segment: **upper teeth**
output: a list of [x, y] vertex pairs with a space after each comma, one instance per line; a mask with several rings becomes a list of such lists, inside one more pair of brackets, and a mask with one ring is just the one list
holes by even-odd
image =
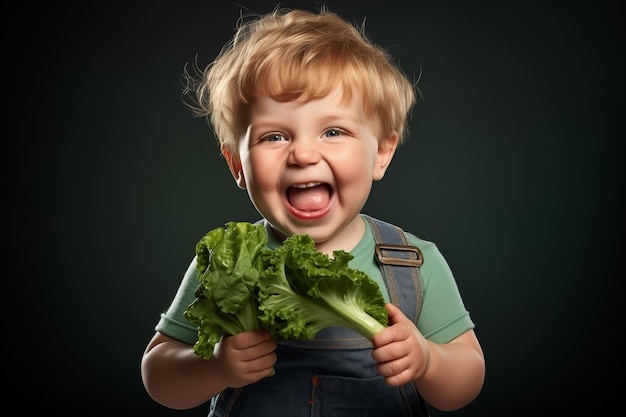
[[305, 188], [312, 187], [322, 184], [318, 182], [309, 182], [311, 183], [301, 184], [297, 184], [293, 185], [293, 187], [298, 188]]

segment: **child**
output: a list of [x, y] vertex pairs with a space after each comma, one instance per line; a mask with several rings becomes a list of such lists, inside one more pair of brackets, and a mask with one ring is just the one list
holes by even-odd
[[[415, 99], [416, 89], [384, 50], [370, 42], [361, 30], [324, 8], [318, 13], [281, 9], [241, 24], [233, 39], [196, 81], [189, 73], [190, 88], [195, 94], [192, 106], [197, 113], [209, 118], [229, 168], [238, 186], [246, 190], [268, 229], [269, 247], [275, 247], [292, 234], [309, 234], [315, 242], [318, 251], [331, 255], [336, 249], [352, 253], [350, 265], [376, 279], [387, 301], [392, 299], [374, 255], [375, 242], [371, 224], [361, 212], [374, 182], [382, 179], [399, 144], [405, 139], [407, 118]], [[404, 292], [412, 307], [401, 309], [388, 302], [389, 326], [365, 342], [344, 329], [321, 333], [313, 341], [273, 340], [266, 331], [248, 332], [222, 338], [209, 361], [193, 353], [198, 328], [182, 316], [193, 299], [198, 283], [195, 258], [188, 268], [172, 304], [162, 316], [142, 358], [142, 377], [146, 390], [155, 401], [174, 409], [188, 409], [210, 401], [209, 416], [383, 416], [428, 415], [424, 402], [440, 410], [456, 410], [473, 401], [483, 387], [485, 367], [483, 353], [449, 267], [435, 245], [408, 233], [409, 244], [420, 249], [424, 261], [420, 269], [423, 296]]]

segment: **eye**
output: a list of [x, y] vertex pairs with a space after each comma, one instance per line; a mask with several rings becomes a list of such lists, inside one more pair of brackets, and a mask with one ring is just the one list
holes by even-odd
[[326, 137], [337, 137], [346, 134], [346, 131], [343, 130], [338, 128], [332, 128], [327, 130], [326, 130], [323, 135]]
[[262, 141], [273, 142], [277, 142], [285, 140], [287, 140], [285, 136], [279, 133], [273, 133], [262, 137]]

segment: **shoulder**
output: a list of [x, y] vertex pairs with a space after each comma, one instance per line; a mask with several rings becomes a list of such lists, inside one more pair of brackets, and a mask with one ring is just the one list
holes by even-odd
[[422, 238], [418, 237], [418, 235], [410, 231], [408, 231], [401, 226], [379, 219], [366, 215], [361, 215], [368, 220], [370, 224], [375, 223], [380, 227], [386, 227], [390, 226], [404, 234], [405, 238], [409, 245], [415, 246], [420, 249], [424, 258], [424, 264], [421, 269], [424, 270], [429, 270], [434, 269], [439, 271], [442, 267], [447, 273], [448, 266], [446, 261], [435, 242]]
[[418, 247], [422, 252], [439, 252], [438, 248], [434, 242], [419, 237], [414, 233], [408, 231], [401, 226], [367, 215], [362, 214], [363, 218], [369, 221], [370, 224], [374, 223], [381, 227], [394, 228], [399, 231], [403, 233], [406, 238], [407, 242], [411, 245]]
[[424, 255], [428, 254], [440, 256], [441, 254], [436, 244], [432, 241], [421, 238], [410, 232], [404, 232], [406, 236], [411, 245], [416, 246], [421, 250]]

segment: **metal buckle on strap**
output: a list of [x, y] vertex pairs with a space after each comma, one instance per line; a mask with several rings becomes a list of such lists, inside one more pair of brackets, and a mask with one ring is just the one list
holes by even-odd
[[[406, 245], [380, 244], [376, 244], [375, 250], [378, 258], [381, 263], [390, 265], [411, 266], [418, 267], [422, 265], [423, 261], [423, 257], [420, 249], [414, 246]], [[384, 250], [393, 251], [403, 251], [413, 253], [416, 258], [406, 258], [390, 257], [383, 253]]]

